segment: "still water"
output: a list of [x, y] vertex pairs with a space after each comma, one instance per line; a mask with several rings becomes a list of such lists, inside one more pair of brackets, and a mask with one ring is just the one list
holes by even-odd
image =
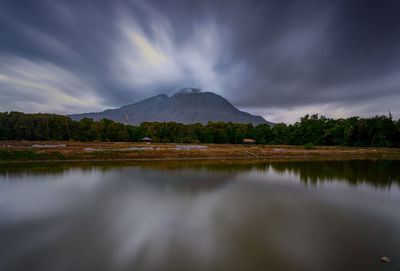
[[[246, 162], [213, 162], [209, 161], [157, 163], [153, 162], [130, 164], [58, 164], [0, 165], [0, 270], [118, 270], [348, 270], [400, 270], [400, 161], [386, 160], [353, 160], [349, 161]], [[393, 259], [390, 264], [378, 261], [383, 255]]]

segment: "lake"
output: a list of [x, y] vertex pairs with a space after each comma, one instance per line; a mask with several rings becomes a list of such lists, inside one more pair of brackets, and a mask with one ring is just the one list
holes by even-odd
[[[97, 270], [327, 270], [400, 270], [400, 160], [334, 160], [329, 161], [293, 161], [279, 162], [257, 161], [192, 161], [113, 163], [16, 164], [0, 166], [0, 270]], [[382, 255], [391, 258], [393, 263], [379, 262]]]

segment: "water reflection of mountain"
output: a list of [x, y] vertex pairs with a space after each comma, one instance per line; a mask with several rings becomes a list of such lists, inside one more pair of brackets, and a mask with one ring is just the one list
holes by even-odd
[[299, 176], [301, 181], [308, 184], [316, 184], [317, 182], [336, 181], [345, 181], [353, 185], [365, 183], [373, 185], [377, 187], [382, 187], [389, 186], [393, 184], [400, 184], [400, 160], [348, 160], [346, 161], [334, 160], [332, 161], [309, 161], [287, 162], [271, 163], [272, 168], [276, 171], [282, 173], [287, 172], [291, 172]]

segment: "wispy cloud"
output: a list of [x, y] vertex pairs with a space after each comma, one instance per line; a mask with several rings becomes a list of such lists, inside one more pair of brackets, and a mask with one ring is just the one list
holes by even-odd
[[43, 62], [34, 62], [12, 57], [10, 58], [0, 57], [0, 87], [2, 90], [0, 93], [0, 103], [1, 111], [10, 111], [15, 110], [16, 105], [25, 112], [44, 112], [67, 113], [73, 111], [97, 110], [104, 103], [88, 83], [66, 70], [49, 63]]
[[216, 68], [222, 48], [223, 42], [218, 35], [218, 26], [210, 22], [194, 27], [193, 32], [178, 44], [174, 39], [177, 34], [170, 25], [168, 18], [164, 17], [150, 8], [151, 12], [147, 15], [156, 17], [151, 22], [150, 28], [152, 36], [148, 35], [141, 25], [131, 18], [124, 16], [120, 20], [120, 36], [113, 51], [112, 68], [114, 76], [122, 83], [137, 91], [145, 91], [157, 85], [189, 86], [193, 86], [205, 89], [212, 89], [221, 90], [223, 83], [223, 77], [217, 72]]

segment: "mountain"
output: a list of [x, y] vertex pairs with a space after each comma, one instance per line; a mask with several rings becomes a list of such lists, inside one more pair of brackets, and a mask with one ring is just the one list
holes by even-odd
[[200, 123], [207, 124], [208, 121], [216, 122], [220, 121], [238, 123], [251, 123], [255, 125], [265, 123], [270, 125], [273, 123], [266, 121], [262, 116], [255, 116], [239, 110], [223, 97], [211, 92], [203, 92], [199, 89], [191, 88], [183, 88], [170, 97], [165, 94], [161, 94], [138, 102], [133, 104], [123, 106], [118, 109], [109, 109], [102, 112], [94, 113], [88, 113], [69, 115], [73, 120], [79, 120], [85, 117], [97, 120], [105, 118], [118, 122], [134, 125], [138, 125], [142, 122], [167, 122], [172, 121], [185, 124], [196, 123]]

